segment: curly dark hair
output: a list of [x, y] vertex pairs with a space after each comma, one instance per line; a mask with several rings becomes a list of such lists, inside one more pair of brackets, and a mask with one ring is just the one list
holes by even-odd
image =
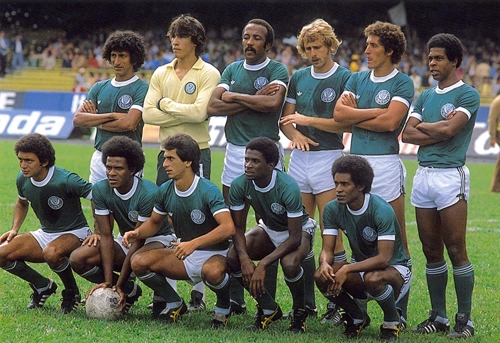
[[261, 152], [265, 159], [267, 163], [274, 163], [274, 167], [278, 164], [280, 156], [279, 155], [279, 151], [274, 141], [267, 137], [257, 137], [250, 140], [247, 144], [245, 150], [255, 150]]
[[190, 136], [186, 134], [179, 133], [168, 137], [162, 144], [163, 149], [168, 150], [176, 150], [176, 153], [183, 162], [191, 161], [191, 167], [194, 173], [197, 174], [199, 173], [201, 153], [198, 143]]
[[54, 166], [56, 157], [55, 156], [55, 151], [49, 139], [46, 137], [38, 133], [33, 133], [25, 136], [19, 139], [14, 146], [14, 150], [17, 156], [19, 152], [28, 153], [34, 153], [38, 158], [42, 164], [47, 162], [47, 168]]
[[145, 157], [142, 149], [139, 143], [126, 136], [114, 136], [102, 145], [102, 153], [101, 162], [105, 165], [108, 157], [121, 157], [125, 158], [127, 165], [129, 170], [136, 173], [144, 169], [145, 161]]
[[243, 36], [246, 26], [247, 26], [251, 24], [259, 25], [265, 27], [267, 31], [265, 43], [265, 45], [270, 44], [269, 48], [273, 47], [275, 36], [274, 30], [272, 27], [268, 22], [262, 19], [252, 19], [247, 23], [243, 29], [242, 34]]
[[378, 21], [365, 28], [364, 33], [366, 37], [371, 36], [378, 36], [381, 44], [384, 48], [386, 52], [393, 52], [391, 56], [391, 60], [392, 64], [397, 64], [400, 62], [403, 55], [406, 49], [406, 40], [405, 36], [400, 27], [394, 24], [389, 23], [385, 22]]
[[192, 16], [188, 14], [183, 14], [173, 19], [167, 32], [167, 36], [171, 38], [175, 37], [179, 37], [184, 38], [190, 37], [192, 42], [195, 46], [195, 54], [197, 57], [204, 53], [206, 45], [206, 37], [205, 30], [203, 26], [197, 19]]
[[350, 174], [351, 179], [356, 186], [364, 186], [363, 193], [365, 194], [370, 192], [371, 190], [374, 174], [373, 170], [368, 161], [364, 158], [359, 156], [351, 155], [347, 155], [336, 159], [332, 166], [332, 175], [334, 178], [337, 173], [341, 173]]
[[451, 61], [457, 60], [456, 68], [459, 68], [462, 62], [463, 58], [463, 54], [464, 48], [461, 42], [455, 35], [451, 34], [444, 33], [440, 33], [435, 35], [431, 37], [427, 44], [428, 52], [432, 48], [444, 48], [447, 58]]
[[103, 58], [111, 63], [111, 51], [125, 52], [129, 52], [134, 69], [136, 73], [143, 64], [146, 58], [146, 51], [143, 37], [132, 31], [128, 30], [122, 31], [119, 30], [114, 32], [109, 36], [104, 45], [101, 52]]

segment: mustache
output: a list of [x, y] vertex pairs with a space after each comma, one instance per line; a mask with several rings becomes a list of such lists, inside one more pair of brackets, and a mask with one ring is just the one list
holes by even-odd
[[249, 51], [256, 52], [256, 50], [250, 47], [249, 47], [245, 49], [245, 52]]

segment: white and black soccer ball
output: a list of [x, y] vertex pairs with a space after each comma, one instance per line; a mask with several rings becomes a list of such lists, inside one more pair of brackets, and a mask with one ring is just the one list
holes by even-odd
[[118, 319], [121, 315], [119, 302], [120, 298], [119, 294], [114, 290], [110, 288], [98, 288], [88, 297], [85, 303], [85, 307], [86, 313], [89, 318], [92, 318], [112, 321]]

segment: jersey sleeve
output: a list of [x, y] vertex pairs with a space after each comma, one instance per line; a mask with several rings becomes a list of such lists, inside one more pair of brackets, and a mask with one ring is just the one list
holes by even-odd
[[141, 199], [138, 203], [139, 206], [138, 211], [138, 220], [143, 222], [149, 219], [153, 210], [155, 203], [156, 193], [158, 189], [155, 184], [151, 183], [154, 187], [148, 188], [146, 192], [142, 193]]
[[270, 83], [277, 83], [282, 85], [286, 88], [289, 81], [289, 78], [288, 71], [285, 65], [279, 62], [275, 62], [277, 63], [277, 67], [273, 69], [272, 73], [270, 77]]
[[26, 198], [23, 191], [23, 187], [22, 187], [24, 179], [25, 179], [21, 171], [20, 171], [17, 176], [16, 181], [16, 185], [18, 192], [18, 197], [23, 200], [26, 200]]
[[104, 193], [105, 184], [109, 181], [106, 179], [107, 180], [103, 180], [99, 181], [93, 185], [93, 191], [92, 189], [93, 197], [94, 213], [97, 215], [105, 216], [110, 214], [110, 211], [108, 207], [109, 207], [106, 201], [106, 196]]
[[348, 92], [354, 94], [356, 94], [357, 85], [358, 73], [353, 73], [348, 80], [345, 86], [344, 91], [344, 92]]
[[477, 112], [480, 104], [480, 96], [476, 89], [471, 88], [466, 92], [464, 92], [460, 97], [457, 106], [456, 110], [463, 112], [467, 115], [470, 120], [472, 114]]
[[226, 89], [227, 90], [229, 90], [229, 88], [232, 76], [232, 70], [234, 67], [234, 61], [233, 63], [227, 66], [222, 73], [219, 83], [217, 86], [218, 87], [222, 87]]
[[324, 209], [322, 218], [324, 230], [323, 228], [323, 235], [333, 235], [337, 236], [339, 230], [337, 221], [338, 213], [338, 209], [335, 205], [334, 201], [331, 201], [326, 204]]
[[153, 210], [157, 213], [164, 216], [168, 215], [168, 210], [167, 205], [165, 200], [167, 197], [166, 198], [167, 187], [169, 183], [173, 182], [174, 181], [167, 181], [167, 182], [161, 185], [158, 189], [155, 195], [154, 205]]
[[142, 113], [146, 94], [147, 94], [148, 89], [148, 84], [146, 83], [142, 83], [141, 81], [141, 85], [136, 91], [133, 98], [133, 103], [132, 108], [140, 110]]
[[218, 187], [214, 185], [211, 185], [208, 192], [205, 193], [206, 198], [207, 197], [206, 201], [209, 205], [210, 210], [213, 216], [214, 216], [221, 212], [228, 211], [230, 211], [229, 210], [220, 191]]
[[396, 236], [396, 226], [397, 220], [394, 211], [390, 205], [386, 203], [379, 207], [379, 208], [375, 213], [375, 217], [378, 235], [378, 240], [389, 240], [394, 241]]
[[422, 121], [422, 111], [424, 100], [428, 91], [426, 90], [418, 97], [409, 116], [417, 119], [421, 121]]
[[82, 179], [81, 177], [74, 173], [69, 173], [67, 177], [66, 187], [69, 195], [73, 195], [90, 200], [92, 199], [92, 184]]
[[284, 193], [283, 201], [287, 212], [287, 216], [290, 218], [302, 217], [304, 210], [300, 189], [297, 183], [295, 182], [289, 184]]
[[405, 104], [409, 108], [412, 102], [415, 92], [413, 83], [409, 77], [405, 74], [401, 74], [401, 78], [397, 84], [394, 95], [391, 101], [394, 100], [399, 101]]
[[288, 85], [287, 96], [286, 94], [285, 101], [292, 104], [296, 104], [297, 95], [296, 92], [297, 77], [297, 73], [296, 73], [294, 74], [293, 74]]
[[229, 192], [229, 197], [230, 209], [234, 211], [240, 211], [244, 209], [245, 205], [245, 198], [244, 189], [242, 186], [241, 181], [241, 176], [235, 179], [231, 184], [231, 186]]

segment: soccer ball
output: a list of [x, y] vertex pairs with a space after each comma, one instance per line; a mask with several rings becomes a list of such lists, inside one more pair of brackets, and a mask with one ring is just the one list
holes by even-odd
[[98, 288], [88, 297], [85, 304], [85, 308], [87, 316], [91, 318], [106, 320], [112, 321], [118, 319], [122, 314], [120, 311], [120, 307], [119, 303], [120, 297], [118, 293], [110, 288]]

